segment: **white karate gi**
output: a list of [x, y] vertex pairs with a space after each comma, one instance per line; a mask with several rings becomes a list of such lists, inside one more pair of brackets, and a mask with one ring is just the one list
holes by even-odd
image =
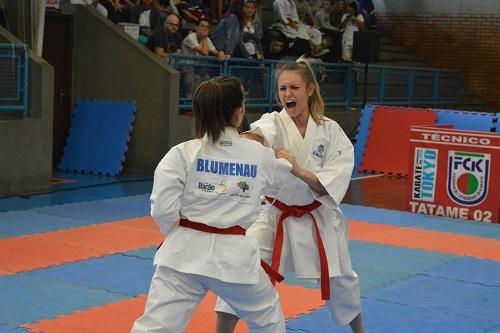
[[156, 254], [154, 261], [156, 269], [152, 280], [144, 315], [135, 322], [132, 332], [163, 332], [179, 333], [185, 330], [194, 308], [210, 290], [232, 305], [238, 315], [247, 320], [251, 332], [265, 332], [270, 333], [285, 332], [285, 325], [279, 300], [276, 292], [260, 265], [259, 247], [256, 238], [249, 236], [211, 234], [179, 226], [178, 222], [181, 218], [219, 228], [226, 228], [237, 225], [247, 229], [258, 218], [261, 194], [275, 192], [275, 187], [293, 177], [290, 162], [275, 159], [273, 150], [251, 140], [241, 139], [235, 129], [227, 128], [215, 145], [207, 137], [182, 143], [171, 149], [159, 164], [155, 172], [151, 201], [151, 213], [163, 234], [168, 237]]
[[[354, 23], [350, 19], [349, 14], [344, 14], [342, 18], [341, 23], [346, 22], [345, 29], [342, 36], [342, 59], [346, 61], [352, 61], [352, 55], [354, 40], [354, 32], [359, 31], [359, 27]], [[356, 18], [361, 22], [365, 22], [363, 17], [360, 13]]]
[[[322, 41], [322, 33], [318, 29], [300, 22], [297, 11], [296, 5], [293, 0], [274, 0], [273, 7], [275, 22], [272, 27], [279, 30], [287, 37], [291, 39], [299, 38], [312, 41], [315, 45], [320, 45]], [[298, 31], [287, 25], [289, 21], [290, 20], [298, 24]]]
[[[302, 137], [294, 123], [285, 110], [263, 115], [261, 119], [251, 124], [252, 132], [260, 135], [264, 138], [266, 146], [277, 148], [284, 147], [294, 154], [297, 162], [300, 166], [314, 172], [329, 194], [320, 197], [304, 182], [296, 177], [280, 187], [276, 199], [288, 205], [305, 205], [317, 200], [323, 204], [313, 212], [320, 230], [328, 261], [331, 295], [327, 303], [330, 313], [339, 325], [346, 325], [361, 312], [358, 276], [352, 270], [348, 248], [348, 225], [347, 220], [338, 206], [342, 200], [349, 185], [354, 162], [353, 146], [339, 125], [334, 121], [327, 118], [318, 126], [310, 116], [307, 127], [305, 138]], [[283, 249], [279, 271], [295, 272], [297, 278], [316, 280], [320, 278], [320, 265], [312, 219], [306, 215], [300, 218], [290, 217], [285, 220]], [[262, 210], [258, 221], [247, 231], [247, 235], [254, 235], [259, 241], [262, 259], [269, 261], [272, 257], [276, 223], [282, 212], [268, 203]], [[219, 300], [216, 306], [217, 311], [233, 313], [224, 302]]]

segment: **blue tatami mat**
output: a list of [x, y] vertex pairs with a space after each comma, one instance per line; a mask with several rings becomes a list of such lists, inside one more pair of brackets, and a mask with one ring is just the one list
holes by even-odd
[[122, 294], [132, 297], [142, 294], [147, 294], [150, 282], [154, 272], [153, 261], [149, 259], [139, 259], [133, 256], [128, 256], [120, 254], [71, 263], [60, 266], [56, 266], [31, 272], [33, 277], [52, 279], [99, 290], [105, 290], [109, 292]]
[[30, 195], [21, 197], [17, 196], [5, 198], [0, 198], [0, 212], [31, 209], [32, 208], [74, 203], [104, 199], [118, 198], [124, 196], [129, 196], [145, 194], [150, 194], [152, 187], [152, 181], [148, 180], [143, 181], [119, 182], [115, 182], [86, 187], [74, 187], [63, 190], [57, 190], [50, 192]]
[[371, 124], [371, 120], [375, 106], [368, 105], [362, 109], [356, 136], [354, 147], [355, 159], [355, 163], [353, 171], [353, 176], [358, 176], [357, 170], [363, 157], [366, 146]]
[[135, 112], [135, 103], [126, 101], [122, 102], [101, 100], [79, 100], [76, 105], [67, 141], [59, 167], [60, 170], [117, 175], [121, 172], [132, 130]]
[[[395, 303], [384, 302], [371, 297], [362, 299], [363, 318], [367, 331], [371, 333], [485, 333], [496, 326], [494, 322], [478, 318], [461, 316], [450, 313], [438, 313], [414, 306]], [[320, 333], [348, 333], [352, 332], [348, 325], [340, 327], [330, 321], [328, 315], [326, 308], [301, 316], [301, 317], [294, 319], [287, 320], [287, 327], [303, 332]]]
[[120, 198], [95, 201], [52, 206], [37, 208], [31, 211], [42, 214], [64, 217], [70, 217], [75, 219], [88, 220], [98, 222], [118, 220], [144, 216], [149, 215], [150, 211], [149, 194]]
[[0, 238], [13, 237], [32, 234], [58, 230], [86, 225], [95, 223], [92, 221], [86, 221], [78, 220], [67, 217], [50, 216], [45, 214], [36, 213], [31, 211], [16, 211], [14, 212], [0, 213]]
[[434, 110], [437, 114], [437, 124], [449, 124], [454, 125], [455, 129], [466, 130], [470, 130], [488, 132], [495, 128], [494, 120], [496, 117], [496, 113], [482, 113], [462, 111], [446, 110]]
[[491, 224], [472, 221], [427, 215], [385, 209], [346, 204], [339, 205], [348, 219], [378, 223], [397, 226], [414, 227], [422, 229], [437, 231], [448, 232], [467, 235], [496, 239], [500, 239], [500, 228], [498, 224]]
[[[500, 288], [500, 265], [498, 262], [487, 260], [481, 260], [473, 258], [463, 257], [459, 257], [452, 261], [444, 264], [438, 267], [434, 267], [425, 271], [424, 274], [431, 277], [453, 280], [462, 281], [479, 284], [490, 287]], [[500, 302], [499, 304], [499, 319], [500, 317]]]
[[60, 314], [66, 314], [73, 311], [85, 309], [92, 306], [96, 306], [123, 299], [126, 295], [114, 294], [107, 291], [83, 286], [78, 284], [69, 283], [52, 279], [41, 278], [33, 276], [29, 273], [21, 273], [13, 276], [0, 276], [0, 293], [2, 300], [0, 303], [0, 324], [7, 325], [13, 327], [25, 323], [35, 322], [41, 319], [51, 318]]
[[443, 265], [456, 259], [457, 257], [453, 255], [405, 248], [388, 246], [384, 245], [359, 241], [350, 241], [350, 251], [353, 268], [359, 276], [362, 294], [376, 288], [398, 282], [410, 277], [420, 274], [424, 271]]
[[500, 288], [493, 288], [478, 284], [462, 281], [441, 279], [423, 275], [413, 277], [386, 287], [369, 292], [367, 296], [388, 303], [409, 305], [430, 311], [472, 318], [476, 321], [489, 321], [498, 324], [500, 321]]
[[0, 324], [0, 333], [32, 333], [22, 328], [14, 328]]
[[157, 250], [157, 246], [153, 246], [155, 247], [151, 247], [135, 250], [129, 251], [125, 253], [122, 254], [124, 255], [131, 256], [142, 259], [153, 259], [155, 255]]

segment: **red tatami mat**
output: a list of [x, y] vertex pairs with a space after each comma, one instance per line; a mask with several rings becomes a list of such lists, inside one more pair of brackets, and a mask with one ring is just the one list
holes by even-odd
[[405, 227], [400, 227], [375, 223], [350, 220], [350, 239], [378, 243], [388, 245], [452, 254], [457, 255], [474, 257], [480, 259], [486, 259], [496, 261], [500, 261], [500, 240], [486, 238], [434, 231]]
[[365, 150], [358, 171], [361, 172], [371, 172], [378, 173], [408, 175], [409, 148], [410, 127], [416, 125], [432, 125], [436, 122], [437, 116], [435, 112], [425, 109], [420, 110], [408, 108], [394, 108], [377, 106], [373, 113], [371, 126], [368, 137]]
[[[56, 333], [117, 333], [130, 332], [133, 322], [143, 313], [146, 299], [144, 294], [135, 298], [125, 300], [120, 302], [92, 308], [48, 320], [43, 320], [33, 324], [28, 324], [21, 326], [33, 332]], [[320, 298], [319, 290], [283, 284], [279, 284], [277, 288], [281, 298], [285, 318], [292, 318], [322, 307], [324, 302]], [[214, 306], [216, 298], [213, 294], [209, 293], [196, 309], [186, 332], [191, 333], [211, 332], [215, 330], [215, 317]], [[235, 332], [239, 333], [248, 332], [245, 322], [240, 322]]]
[[8, 257], [7, 255], [0, 256], [0, 275], [13, 274], [18, 272], [31, 270], [100, 256], [127, 251], [159, 244], [164, 239], [150, 216], [133, 219], [75, 228], [25, 236], [0, 239], [0, 253], [16, 253]]

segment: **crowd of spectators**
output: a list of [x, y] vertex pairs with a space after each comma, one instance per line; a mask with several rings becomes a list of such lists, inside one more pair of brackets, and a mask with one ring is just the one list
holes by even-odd
[[273, 0], [273, 25], [265, 26], [261, 18], [261, 0], [82, 0], [115, 23], [135, 24], [139, 31], [138, 40], [145, 45], [159, 57], [166, 58], [171, 54], [204, 55], [212, 55], [223, 61], [231, 57], [258, 59], [282, 59], [286, 57], [307, 56], [329, 62], [351, 62], [354, 32], [376, 27], [375, 10], [371, 0], [352, 0], [347, 6], [345, 0]]

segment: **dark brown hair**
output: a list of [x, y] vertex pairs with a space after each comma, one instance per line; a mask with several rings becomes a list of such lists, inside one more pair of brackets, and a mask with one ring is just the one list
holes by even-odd
[[194, 93], [193, 102], [194, 124], [196, 137], [200, 138], [207, 134], [210, 139], [214, 142], [218, 141], [225, 127], [232, 126], [231, 122], [234, 112], [237, 108], [242, 107], [244, 102], [244, 92], [242, 84], [238, 78], [231, 76], [219, 76], [203, 82], [200, 85]]

